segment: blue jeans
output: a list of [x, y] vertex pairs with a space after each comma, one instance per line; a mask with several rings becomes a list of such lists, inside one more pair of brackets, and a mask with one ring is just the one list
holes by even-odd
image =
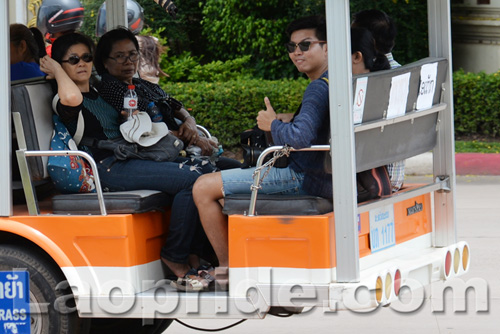
[[[306, 194], [302, 186], [304, 178], [304, 174], [295, 171], [289, 167], [284, 168], [271, 168], [268, 175], [265, 176], [261, 184], [262, 189], [258, 190], [260, 194], [302, 195]], [[221, 176], [223, 184], [224, 196], [235, 194], [251, 194], [251, 186], [253, 183], [253, 173], [255, 170], [255, 166], [254, 168], [223, 170], [221, 172]], [[260, 178], [262, 179], [266, 171], [266, 167], [261, 171]]]
[[104, 190], [111, 191], [120, 191], [145, 189], [162, 191], [172, 196], [172, 200], [169, 232], [166, 242], [161, 251], [161, 255], [172, 262], [181, 263], [187, 263], [189, 254], [199, 254], [201, 245], [199, 240], [195, 240], [195, 236], [204, 236], [198, 230], [202, 229], [197, 209], [192, 197], [192, 185], [201, 174], [211, 172], [215, 169], [208, 163], [202, 167], [199, 161], [186, 158], [179, 158], [172, 162], [158, 162], [150, 160], [129, 159], [123, 161], [117, 160], [112, 156], [103, 160], [98, 163], [99, 176]]

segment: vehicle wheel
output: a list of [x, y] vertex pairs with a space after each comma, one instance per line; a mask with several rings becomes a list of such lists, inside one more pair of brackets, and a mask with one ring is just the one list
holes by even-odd
[[161, 334], [169, 327], [173, 320], [174, 319], [154, 319], [154, 323], [143, 326], [143, 319], [103, 319], [93, 318], [91, 324], [90, 333], [93, 334], [115, 333], [126, 334]]
[[[65, 277], [55, 263], [47, 256], [43, 253], [29, 248], [25, 246], [13, 245], [0, 245], [0, 271], [10, 271], [14, 269], [24, 269], [29, 272], [30, 282], [31, 326], [31, 334], [60, 334], [87, 333], [89, 321], [84, 319], [80, 319], [76, 311], [68, 312], [68, 308], [74, 308], [74, 301], [69, 288], [63, 289], [58, 288], [58, 284], [65, 281]], [[59, 310], [65, 310], [61, 313]]]

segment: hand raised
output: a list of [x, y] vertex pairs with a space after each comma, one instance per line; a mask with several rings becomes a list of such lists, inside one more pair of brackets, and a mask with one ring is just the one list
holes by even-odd
[[257, 124], [260, 129], [264, 131], [271, 131], [271, 124], [277, 117], [275, 112], [268, 97], [265, 97], [264, 100], [266, 106], [266, 110], [263, 110], [259, 111], [257, 118]]

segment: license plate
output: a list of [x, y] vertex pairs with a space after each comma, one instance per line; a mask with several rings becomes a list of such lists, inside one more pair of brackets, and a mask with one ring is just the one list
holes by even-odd
[[370, 211], [370, 246], [372, 253], [394, 246], [396, 244], [395, 235], [394, 213], [394, 209], [393, 205], [388, 205]]
[[0, 271], [0, 332], [8, 334], [30, 334], [29, 291], [29, 273], [26, 271]]

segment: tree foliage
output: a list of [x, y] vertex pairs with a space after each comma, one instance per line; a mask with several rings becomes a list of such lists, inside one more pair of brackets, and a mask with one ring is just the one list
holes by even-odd
[[242, 1], [236, 0], [206, 0], [203, 7], [202, 34], [209, 41], [208, 48], [217, 59], [224, 60], [232, 59], [246, 55], [252, 55], [249, 65], [254, 67], [258, 76], [272, 78], [291, 77], [294, 72], [283, 45], [286, 41], [285, 28], [290, 21], [301, 16], [324, 13], [324, 2], [317, 0], [289, 1], [275, 0]]
[[[325, 14], [324, 0], [260, 0], [252, 1], [230, 0], [173, 0], [179, 10], [175, 20], [152, 0], [137, 0], [145, 12], [145, 27], [154, 32], [159, 32], [159, 36], [168, 44], [168, 58], [163, 63], [176, 78], [183, 81], [202, 80], [206, 79], [206, 75], [192, 76], [188, 73], [182, 75], [181, 71], [191, 70], [194, 66], [217, 63], [216, 67], [220, 70], [227, 67], [228, 71], [233, 71], [235, 62], [241, 65], [241, 59], [245, 59], [245, 66], [252, 69], [253, 74], [257, 77], [268, 79], [290, 78], [299, 76], [282, 45], [287, 41], [285, 30], [288, 23], [297, 18], [308, 15]], [[395, 20], [398, 28], [398, 35], [394, 52], [395, 59], [404, 64], [428, 56], [427, 17], [427, 5], [425, 0], [351, 0], [351, 13], [372, 8], [383, 10]], [[82, 0], [86, 10], [85, 20], [81, 31], [95, 38], [95, 25], [99, 6], [105, 0]], [[226, 61], [234, 61], [226, 66]], [[179, 69], [174, 68], [171, 64], [175, 64]]]

